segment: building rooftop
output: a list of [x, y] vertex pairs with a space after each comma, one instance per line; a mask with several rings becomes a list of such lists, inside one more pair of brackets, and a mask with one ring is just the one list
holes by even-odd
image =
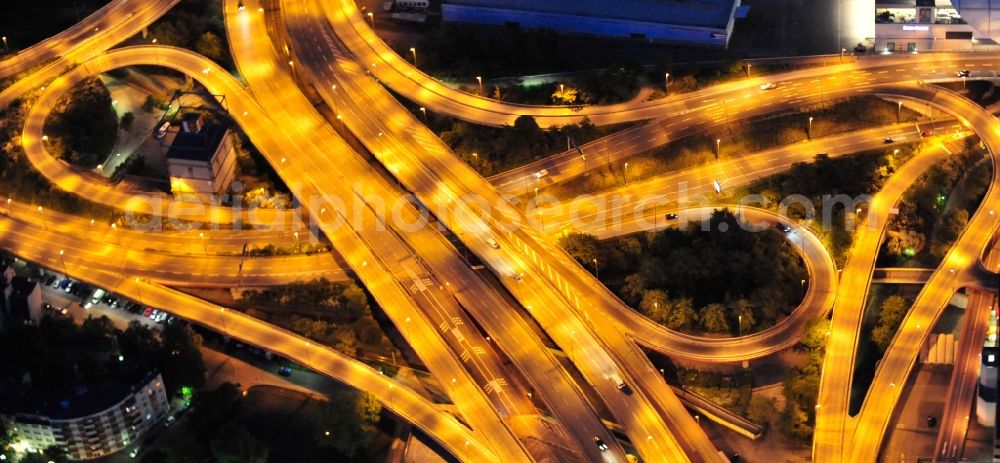
[[7, 414], [33, 415], [59, 420], [79, 418], [103, 411], [116, 404], [145, 386], [160, 373], [132, 364], [116, 368], [99, 380], [90, 382], [79, 381], [73, 390], [55, 391], [45, 387], [27, 387], [21, 382], [9, 382], [0, 389], [0, 410]]
[[[181, 129], [174, 137], [167, 152], [167, 158], [209, 162], [221, 143], [225, 134], [229, 128], [229, 122], [211, 121], [205, 121], [197, 132]], [[194, 113], [183, 115], [182, 120], [186, 123], [193, 123], [201, 115]]]
[[515, 10], [543, 13], [594, 17], [656, 23], [723, 28], [727, 26], [739, 0], [621, 0], [617, 1], [593, 0], [445, 0], [445, 4], [473, 7]]

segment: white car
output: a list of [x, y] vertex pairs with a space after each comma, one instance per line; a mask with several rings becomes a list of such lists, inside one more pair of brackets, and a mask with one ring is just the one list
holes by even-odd
[[499, 249], [500, 245], [494, 238], [490, 237], [488, 239], [487, 237], [485, 241], [491, 248], [495, 249]]
[[761, 85], [760, 86], [760, 91], [764, 91], [770, 90], [778, 87], [775, 83], [766, 83]]
[[534, 175], [536, 179], [540, 179], [548, 175], [548, 173], [549, 173], [547, 169], [541, 169], [541, 170], [534, 173]]

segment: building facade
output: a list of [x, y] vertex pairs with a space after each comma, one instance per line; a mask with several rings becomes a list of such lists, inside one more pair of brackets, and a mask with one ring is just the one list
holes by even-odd
[[21, 411], [7, 415], [17, 434], [19, 441], [15, 446], [30, 452], [39, 451], [54, 446], [64, 449], [71, 460], [81, 460], [99, 458], [116, 452], [136, 443], [154, 425], [166, 417], [169, 411], [168, 397], [161, 376], [158, 372], [151, 372], [135, 385], [127, 389], [123, 397], [109, 398], [113, 403], [105, 408], [79, 416], [72, 416], [72, 406], [50, 414]]
[[613, 2], [597, 0], [445, 0], [441, 7], [444, 21], [481, 24], [530, 29], [551, 29], [557, 32], [586, 35], [592, 35], [721, 47], [728, 46], [736, 16], [745, 14], [745, 8], [741, 7], [740, 0], [624, 0]]
[[215, 195], [223, 194], [235, 179], [237, 158], [228, 122], [208, 121], [204, 113], [192, 112], [183, 116], [180, 131], [167, 141], [169, 148], [167, 152], [167, 168], [170, 179], [171, 191], [176, 199], [207, 202]]
[[887, 54], [900, 53], [918, 53], [922, 51], [972, 51], [976, 45], [990, 40], [978, 32], [949, 0], [876, 0], [874, 12], [875, 18], [875, 52]]

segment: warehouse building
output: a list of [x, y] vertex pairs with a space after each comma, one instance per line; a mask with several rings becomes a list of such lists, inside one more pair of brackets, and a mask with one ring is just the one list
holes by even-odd
[[602, 36], [709, 46], [727, 47], [731, 36], [735, 18], [746, 16], [746, 7], [741, 6], [740, 0], [624, 0], [613, 2], [598, 0], [445, 0], [442, 7], [444, 21], [495, 25], [513, 28], [536, 29], [549, 29], [562, 33]]

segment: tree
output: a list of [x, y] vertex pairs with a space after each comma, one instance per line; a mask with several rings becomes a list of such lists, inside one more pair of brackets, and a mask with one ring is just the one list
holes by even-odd
[[219, 36], [211, 32], [206, 32], [200, 36], [195, 45], [195, 51], [218, 63], [222, 62], [225, 53], [225, 49]]
[[210, 444], [211, 451], [217, 463], [267, 463], [269, 450], [266, 445], [258, 441], [241, 425], [234, 422], [228, 422], [219, 428]]
[[900, 324], [905, 317], [911, 303], [899, 295], [894, 295], [888, 297], [883, 301], [879, 315], [877, 324], [872, 330], [871, 337], [872, 341], [881, 352], [885, 352], [892, 340]]
[[621, 289], [623, 299], [630, 305], [634, 306], [642, 300], [646, 286], [645, 278], [640, 273], [635, 273], [626, 277], [624, 284]]
[[176, 323], [166, 325], [161, 333], [162, 343], [159, 369], [163, 375], [165, 384], [170, 395], [174, 394], [182, 387], [191, 387], [196, 389], [204, 385], [206, 369], [199, 347], [202, 341], [201, 336], [197, 334], [186, 324]]
[[755, 309], [748, 299], [744, 298], [741, 298], [736, 301], [734, 309], [739, 326], [739, 331], [746, 333], [752, 330], [756, 324]]
[[371, 394], [350, 390], [333, 395], [327, 403], [322, 406], [317, 424], [319, 430], [316, 440], [322, 446], [327, 446], [335, 449], [346, 457], [353, 458], [358, 452], [368, 448], [373, 443], [377, 429], [375, 425], [378, 421], [381, 413], [381, 405]]
[[697, 319], [697, 315], [694, 309], [692, 300], [688, 298], [674, 300], [666, 319], [666, 326], [673, 330], [680, 331], [689, 329]]
[[715, 333], [729, 332], [729, 326], [725, 307], [721, 304], [715, 303], [702, 308], [701, 313], [701, 326], [707, 331]]
[[934, 230], [933, 239], [933, 243], [930, 248], [931, 254], [938, 259], [943, 258], [955, 241], [961, 234], [968, 222], [969, 216], [968, 212], [963, 209], [953, 209], [945, 214], [940, 223]]
[[121, 117], [119, 125], [119, 129], [126, 131], [131, 131], [135, 120], [134, 112], [125, 112]]
[[653, 290], [644, 290], [639, 308], [646, 316], [660, 324], [666, 323], [671, 306], [671, 302], [666, 292], [662, 290], [657, 289]]
[[[584, 233], [571, 233], [559, 238], [559, 245], [568, 253], [584, 266], [593, 270], [594, 262], [599, 258], [600, 242], [595, 236]], [[598, 268], [601, 264], [598, 260]]]

